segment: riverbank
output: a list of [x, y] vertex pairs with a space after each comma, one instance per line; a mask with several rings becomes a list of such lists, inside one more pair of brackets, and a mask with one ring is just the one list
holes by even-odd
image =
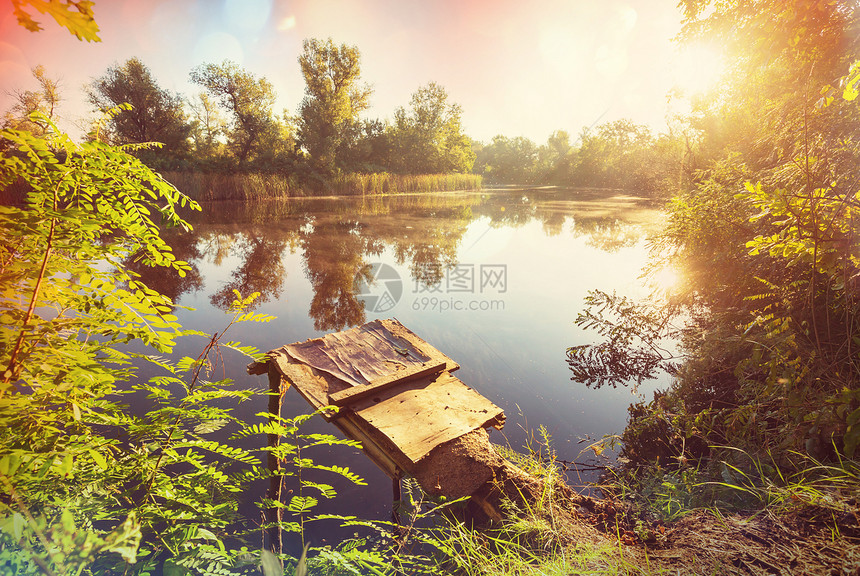
[[799, 500], [788, 506], [729, 512], [717, 502], [713, 507], [684, 510], [671, 521], [661, 520], [657, 511], [619, 499], [598, 499], [573, 493], [559, 478], [559, 470], [552, 465], [534, 463], [528, 471], [542, 478], [542, 482], [527, 492], [534, 497], [509, 504], [509, 514], [503, 522], [493, 527], [475, 531], [456, 523], [450, 530], [451, 549], [460, 574], [494, 576], [514, 574], [626, 574], [741, 575], [758, 576], [784, 574], [811, 576], [860, 574], [860, 531], [856, 508], [836, 511], [827, 498], [815, 504]]

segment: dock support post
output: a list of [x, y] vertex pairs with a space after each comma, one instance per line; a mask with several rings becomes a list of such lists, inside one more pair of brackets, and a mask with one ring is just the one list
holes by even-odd
[[395, 470], [395, 474], [392, 478], [393, 495], [392, 510], [392, 518], [394, 522], [399, 525], [401, 522], [399, 511], [399, 507], [402, 496], [401, 493], [401, 474], [399, 470]]
[[[270, 414], [270, 422], [274, 422], [281, 415], [282, 393], [282, 377], [273, 362], [268, 362], [268, 374], [270, 395], [268, 402], [268, 410]], [[282, 531], [280, 523], [282, 519], [282, 508], [276, 506], [265, 510], [265, 521], [271, 524], [267, 531], [268, 541], [268, 548], [274, 553], [279, 555], [282, 551]], [[280, 472], [280, 461], [271, 450], [268, 454], [267, 463], [269, 469], [272, 473], [270, 480], [268, 498], [274, 502], [280, 502], [282, 493], [283, 478]], [[279, 435], [270, 433], [267, 437], [268, 447], [273, 448], [278, 447], [280, 440]]]

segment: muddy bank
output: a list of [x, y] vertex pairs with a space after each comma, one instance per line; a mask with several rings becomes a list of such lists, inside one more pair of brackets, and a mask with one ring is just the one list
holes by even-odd
[[579, 495], [561, 481], [548, 485], [546, 481], [528, 474], [500, 456], [493, 447], [485, 430], [481, 429], [438, 447], [419, 463], [416, 478], [429, 494], [457, 497], [471, 494], [471, 503], [467, 511], [469, 521], [482, 530], [492, 530], [502, 524], [511, 509], [541, 515], [550, 533], [541, 537], [544, 541], [550, 539], [563, 548], [591, 547], [605, 551], [608, 561], [641, 570], [641, 574], [728, 575], [860, 576], [860, 507], [839, 512], [804, 506], [778, 514], [768, 510], [745, 514], [731, 514], [699, 509], [672, 523], [647, 521], [647, 516], [628, 503]]

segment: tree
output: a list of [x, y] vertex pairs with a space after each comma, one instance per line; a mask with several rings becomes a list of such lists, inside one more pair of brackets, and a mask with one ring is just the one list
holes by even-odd
[[206, 92], [202, 92], [190, 103], [193, 119], [190, 124], [192, 137], [194, 144], [195, 158], [199, 161], [211, 160], [218, 156], [223, 144], [221, 137], [225, 135], [227, 128], [227, 123], [218, 108], [218, 104]]
[[[672, 388], [649, 406], [634, 409], [624, 440], [626, 454], [647, 454], [648, 444], [654, 444], [653, 433], [642, 433], [662, 414], [673, 413], [668, 441], [674, 443], [673, 459], [693, 457], [683, 452], [695, 435], [708, 444], [739, 448], [755, 458], [770, 458], [785, 470], [810, 462], [786, 457], [792, 451], [842, 466], [860, 447], [860, 303], [860, 236], [857, 168], [860, 164], [860, 109], [850, 103], [853, 64], [860, 58], [860, 40], [856, 33], [860, 7], [855, 1], [822, 2], [759, 0], [747, 2], [690, 1], [683, 3], [687, 8], [683, 37], [715, 39], [731, 53], [733, 73], [724, 79], [718, 95], [697, 102], [691, 121], [708, 156], [688, 188], [681, 189], [668, 206], [668, 218], [662, 233], [652, 240], [657, 268], [670, 266], [681, 273], [682, 281], [657, 315], [634, 314], [628, 303], [593, 300], [595, 311], [579, 317], [582, 324], [611, 328], [609, 345], [569, 351], [578, 380], [598, 382], [604, 369], [619, 359], [637, 359], [629, 335], [662, 337], [672, 318], [686, 323], [680, 335], [684, 359]], [[737, 462], [737, 451], [715, 449], [713, 461]], [[625, 132], [613, 129], [605, 135], [617, 141]], [[612, 312], [622, 319], [618, 322], [603, 323]]]
[[336, 46], [330, 38], [324, 42], [316, 39], [304, 40], [302, 54], [299, 61], [306, 85], [304, 98], [300, 106], [298, 135], [300, 144], [309, 153], [313, 167], [324, 174], [329, 174], [341, 167], [345, 152], [353, 143], [349, 135], [356, 134], [359, 114], [367, 108], [371, 91], [367, 85], [360, 85], [360, 53], [356, 47], [344, 45]]
[[491, 143], [483, 148], [475, 160], [482, 174], [489, 180], [496, 183], [521, 184], [533, 183], [538, 155], [538, 149], [534, 142], [524, 137], [509, 138], [502, 135], [498, 135], [493, 138]]
[[552, 182], [556, 183], [563, 181], [567, 166], [568, 156], [572, 149], [568, 132], [559, 130], [552, 133], [545, 144], [538, 149], [536, 167], [536, 177], [539, 182], [545, 183]]
[[580, 137], [580, 145], [570, 158], [569, 181], [577, 186], [588, 186], [610, 188], [618, 188], [641, 191], [649, 189], [650, 177], [648, 173], [652, 163], [650, 158], [654, 141], [649, 129], [643, 125], [637, 125], [627, 119], [623, 119], [598, 126], [596, 130], [584, 130]]
[[231, 116], [227, 146], [239, 164], [246, 164], [270, 145], [269, 139], [277, 135], [276, 123], [272, 111], [276, 96], [274, 89], [270, 82], [264, 78], [257, 78], [231, 61], [226, 60], [219, 65], [210, 63], [196, 67], [190, 74], [191, 81], [204, 87], [211, 96], [219, 101], [221, 105]]
[[48, 77], [44, 66], [38, 65], [32, 69], [32, 74], [39, 84], [39, 89], [35, 91], [26, 90], [22, 91], [18, 90], [12, 92], [15, 102], [10, 110], [6, 112], [3, 124], [4, 128], [9, 128], [29, 131], [35, 134], [44, 134], [47, 124], [43, 122], [37, 124], [30, 115], [37, 111], [48, 119], [53, 119], [56, 108], [61, 100], [58, 81]]
[[341, 166], [346, 170], [366, 173], [387, 171], [391, 153], [391, 145], [390, 134], [384, 121], [377, 119], [353, 123], [350, 127], [338, 152]]
[[163, 151], [144, 149], [139, 152], [139, 157], [150, 165], [154, 162], [172, 167], [179, 162], [188, 158], [190, 151], [189, 137], [191, 130], [184, 111], [182, 96], [159, 87], [148, 67], [136, 58], [131, 58], [121, 66], [111, 66], [104, 75], [94, 80], [87, 88], [88, 101], [101, 116], [122, 103], [131, 104], [132, 108], [119, 111], [110, 115], [107, 130], [107, 140], [114, 144], [136, 144], [150, 142], [158, 142], [164, 145]]
[[437, 83], [432, 82], [413, 93], [408, 111], [401, 107], [396, 111], [392, 134], [393, 147], [391, 164], [395, 171], [403, 173], [431, 173], [470, 172], [475, 160], [475, 154], [472, 150], [471, 141], [462, 131], [461, 120], [462, 108], [456, 104], [449, 104], [447, 91]]

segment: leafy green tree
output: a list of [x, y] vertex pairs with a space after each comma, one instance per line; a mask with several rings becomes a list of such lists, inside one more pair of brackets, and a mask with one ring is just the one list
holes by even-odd
[[409, 110], [400, 107], [395, 113], [395, 119], [392, 128], [392, 167], [395, 171], [403, 173], [448, 173], [453, 172], [466, 173], [471, 170], [475, 160], [475, 154], [472, 150], [471, 141], [462, 131], [461, 119], [462, 109], [458, 104], [449, 104], [447, 91], [437, 83], [432, 82], [418, 90], [412, 96]]
[[365, 120], [352, 124], [349, 128], [338, 153], [342, 167], [348, 171], [368, 173], [387, 171], [391, 153], [391, 134], [387, 128], [386, 123], [378, 119]]
[[[67, 481], [76, 474], [95, 482], [99, 476], [103, 482], [117, 455], [118, 442], [100, 437], [92, 425], [116, 420], [115, 408], [107, 399], [117, 381], [128, 377], [127, 356], [116, 348], [122, 343], [136, 338], [163, 352], [169, 352], [179, 329], [165, 299], [138, 282], [131, 274], [106, 270], [103, 264], [117, 264], [131, 251], [150, 264], [185, 270], [188, 265], [176, 260], [159, 237], [153, 215], [172, 225], [184, 224], [174, 210], [180, 205], [197, 207], [132, 156], [97, 141], [77, 145], [42, 117], [50, 127], [45, 139], [23, 131], [5, 130], [1, 136], [14, 143], [18, 153], [4, 154], [0, 160], [0, 185], [22, 177], [31, 188], [24, 207], [0, 206], [0, 233], [3, 237], [0, 360], [3, 370], [0, 382], [1, 453], [0, 478], [12, 500], [3, 500], [4, 560], [27, 566], [27, 557], [49, 574], [52, 566], [88, 563], [101, 552], [118, 551], [126, 561], [133, 561], [140, 538], [140, 524], [134, 514], [104, 513], [90, 509], [99, 498], [97, 492], [87, 497]], [[88, 514], [115, 528], [95, 531]], [[8, 538], [28, 554], [16, 556]], [[11, 522], [20, 524], [16, 530], [5, 530]]]
[[272, 109], [276, 96], [274, 89], [270, 82], [264, 78], [257, 78], [231, 61], [226, 60], [220, 64], [204, 64], [197, 67], [190, 74], [191, 81], [204, 87], [210, 96], [218, 101], [231, 117], [229, 129], [227, 133], [227, 145], [234, 158], [242, 165], [252, 160], [272, 144], [271, 140], [278, 136], [277, 125]]
[[38, 116], [33, 116], [33, 113], [38, 112], [43, 116], [49, 119], [53, 119], [57, 107], [61, 99], [58, 80], [49, 78], [43, 65], [38, 65], [32, 69], [32, 74], [40, 86], [37, 91], [26, 90], [12, 92], [15, 102], [5, 115], [3, 127], [29, 131], [38, 134], [43, 134], [47, 127], [46, 123], [37, 123]]
[[163, 150], [157, 150], [150, 147], [143, 148], [136, 152], [144, 162], [162, 167], [173, 167], [189, 157], [191, 129], [185, 114], [182, 97], [159, 87], [149, 68], [136, 58], [130, 58], [121, 66], [111, 66], [104, 75], [92, 81], [86, 89], [89, 102], [100, 115], [124, 103], [130, 104], [131, 108], [122, 109], [113, 114], [101, 132], [101, 137], [114, 144], [134, 144], [157, 142], [164, 145]]
[[551, 134], [545, 145], [540, 146], [538, 150], [535, 170], [537, 181], [544, 183], [559, 183], [563, 181], [568, 169], [569, 156], [572, 150], [569, 133], [562, 130], [557, 130]]
[[[184, 273], [192, 268], [177, 259], [159, 234], [158, 224], [188, 228], [175, 210], [200, 208], [141, 162], [121, 149], [97, 141], [75, 144], [44, 117], [49, 129], [44, 137], [17, 130], [2, 130], [0, 136], [15, 144], [15, 152], [0, 155], [0, 186], [21, 177], [31, 186], [24, 206], [0, 206], [0, 439], [0, 567], [15, 575], [210, 574], [238, 575], [261, 569], [268, 575], [283, 574], [281, 563], [272, 553], [229, 548], [244, 533], [238, 502], [252, 480], [296, 478], [300, 492], [286, 505], [263, 500], [263, 506], [277, 510], [276, 528], [303, 537], [305, 524], [319, 519], [310, 513], [319, 497], [332, 498], [335, 489], [302, 476], [303, 470], [323, 470], [362, 485], [363, 481], [346, 468], [315, 464], [304, 451], [316, 445], [356, 444], [322, 434], [301, 435], [296, 427], [312, 415], [287, 420], [271, 414], [267, 423], [247, 425], [235, 419], [225, 401], [244, 401], [256, 393], [231, 387], [229, 380], [211, 380], [226, 347], [260, 360], [260, 351], [202, 333], [182, 329], [173, 313], [171, 300], [148, 287], [124, 263], [134, 254], [140, 263]], [[385, 566], [387, 560], [353, 545], [343, 549], [324, 547], [316, 565]], [[228, 426], [239, 428], [231, 440], [269, 435], [270, 444], [257, 451], [272, 465], [264, 468], [258, 455], [208, 436]], [[244, 312], [258, 295], [242, 299], [235, 291], [228, 323], [271, 320], [269, 316]], [[203, 336], [203, 352], [197, 357], [167, 358], [179, 337]], [[145, 394], [151, 408], [137, 416], [117, 401], [125, 390]], [[141, 383], [130, 361], [148, 361], [162, 373]], [[139, 339], [147, 352], [131, 353], [125, 343]], [[283, 510], [295, 514], [297, 521], [280, 521]]]
[[359, 114], [368, 107], [371, 90], [368, 86], [360, 84], [360, 53], [357, 47], [344, 45], [336, 46], [331, 39], [325, 41], [310, 39], [304, 41], [302, 54], [299, 61], [306, 85], [304, 98], [300, 106], [298, 132], [300, 144], [308, 153], [315, 169], [324, 174], [330, 174], [343, 165], [345, 153], [352, 146], [359, 130]]
[[580, 137], [580, 144], [570, 161], [569, 181], [578, 186], [588, 186], [634, 190], [644, 188], [640, 181], [650, 165], [653, 140], [650, 130], [646, 127], [625, 119], [601, 125], [595, 131], [585, 130]]
[[199, 162], [211, 161], [220, 155], [224, 146], [221, 138], [226, 136], [227, 126], [227, 121], [222, 115], [217, 104], [208, 93], [201, 92], [190, 103], [193, 118], [190, 123], [192, 139], [194, 143], [194, 157]]
[[480, 154], [476, 156], [476, 165], [475, 169], [491, 182], [511, 184], [529, 184], [535, 182], [536, 165], [538, 160], [538, 148], [533, 141], [524, 137], [509, 138], [502, 135], [496, 135], [490, 143], [482, 148]]
[[[680, 334], [684, 358], [671, 391], [646, 407], [638, 407], [629, 427], [632, 453], [644, 455], [655, 438], [640, 434], [663, 412], [672, 409], [672, 425], [663, 432], [685, 440], [674, 444], [673, 458], [693, 456], [683, 452], [686, 440], [738, 447], [759, 458], [772, 448], [780, 465], [795, 466], [786, 456], [790, 450], [843, 465], [842, 455], [856, 456], [860, 438], [860, 409], [858, 291], [860, 240], [858, 233], [857, 168], [860, 164], [860, 110], [850, 102], [860, 46], [856, 30], [860, 9], [855, 2], [686, 2], [685, 38], [717, 38], [733, 58], [732, 74], [724, 79], [719, 96], [698, 101], [691, 122], [702, 133], [699, 148], [707, 160], [693, 182], [672, 199], [664, 232], [654, 239], [656, 267], [673, 266], [684, 279], [663, 307], [655, 326], [610, 305], [597, 312], [619, 314], [613, 329], [653, 336], [664, 320], [683, 318], [688, 322]], [[598, 370], [627, 353], [609, 345], [584, 366]], [[713, 459], [735, 460], [731, 451], [718, 451]], [[572, 350], [571, 360], [586, 358], [585, 352]], [[627, 345], [634, 340], [621, 336], [614, 341]]]

